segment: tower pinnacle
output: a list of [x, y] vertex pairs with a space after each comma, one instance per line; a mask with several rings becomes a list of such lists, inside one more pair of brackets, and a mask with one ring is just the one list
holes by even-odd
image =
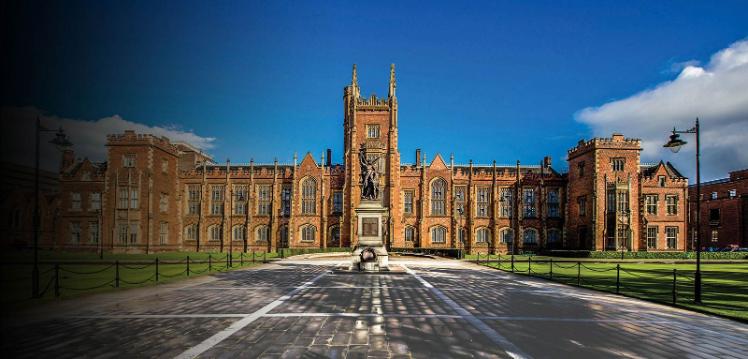
[[390, 72], [389, 90], [388, 97], [391, 97], [389, 98], [395, 97], [396, 84], [395, 73], [395, 65], [391, 63]]

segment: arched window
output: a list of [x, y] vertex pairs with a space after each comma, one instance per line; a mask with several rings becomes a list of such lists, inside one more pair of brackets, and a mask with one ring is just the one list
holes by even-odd
[[446, 228], [442, 226], [436, 226], [431, 228], [431, 242], [434, 243], [445, 243], [446, 241]]
[[446, 181], [440, 178], [434, 180], [431, 186], [431, 214], [437, 216], [441, 216], [445, 215], [445, 201]]
[[288, 238], [288, 225], [284, 225], [279, 228], [279, 247], [282, 248], [287, 248], [289, 247]]
[[267, 242], [269, 238], [269, 227], [266, 225], [260, 225], [256, 227], [255, 232], [255, 241], [260, 242]]
[[197, 225], [195, 224], [190, 224], [185, 227], [185, 240], [197, 240], [198, 236], [197, 235]]
[[316, 227], [310, 224], [308, 224], [301, 227], [301, 239], [302, 241], [311, 242], [315, 241], [316, 237]]
[[560, 243], [561, 238], [561, 234], [559, 230], [557, 229], [549, 229], [547, 233], [548, 239], [547, 237], [548, 244], [555, 244]]
[[237, 225], [233, 227], [232, 234], [232, 240], [237, 241], [242, 241], [246, 239], [246, 227], [243, 225]]
[[488, 243], [490, 234], [490, 232], [488, 228], [482, 227], [483, 228], [478, 228], [476, 231], [476, 242], [479, 243]]
[[511, 244], [514, 238], [514, 233], [513, 229], [509, 228], [504, 228], [500, 230], [500, 240], [502, 244]]
[[406, 226], [404, 232], [404, 240], [410, 242], [415, 241], [415, 228], [412, 226]]
[[334, 225], [329, 228], [328, 235], [328, 246], [332, 247], [336, 247], [340, 245], [340, 229], [338, 225]]
[[209, 227], [210, 240], [214, 240], [217, 241], [222, 240], [223, 235], [222, 226], [220, 225], [213, 225]]
[[526, 244], [537, 244], [537, 232], [538, 231], [533, 228], [528, 228], [523, 231], [523, 243]]
[[306, 178], [302, 183], [302, 214], [316, 214], [316, 180], [313, 178]]

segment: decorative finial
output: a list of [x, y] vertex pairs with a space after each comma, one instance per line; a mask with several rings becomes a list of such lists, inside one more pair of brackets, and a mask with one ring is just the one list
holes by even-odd
[[357, 65], [355, 64], [353, 64], [352, 75], [352, 84], [355, 88], [356, 87], [358, 86], [357, 81]]
[[392, 63], [390, 68], [390, 72], [389, 93], [388, 97], [395, 97], [396, 84], [395, 73], [395, 67], [394, 63]]

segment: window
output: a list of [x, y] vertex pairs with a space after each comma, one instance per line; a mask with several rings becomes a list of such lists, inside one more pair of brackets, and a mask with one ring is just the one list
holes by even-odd
[[232, 240], [237, 241], [242, 241], [246, 239], [246, 227], [243, 225], [237, 225], [233, 227], [232, 234]]
[[728, 192], [729, 199], [730, 198], [735, 198], [737, 196], [737, 192], [736, 189], [730, 189]]
[[623, 158], [613, 158], [612, 160], [611, 158], [611, 163], [612, 171], [614, 171], [619, 172], [624, 170], [625, 164], [625, 159]]
[[195, 224], [190, 224], [185, 227], [185, 239], [188, 240], [197, 240], [197, 225]]
[[328, 246], [335, 247], [339, 246], [340, 244], [340, 229], [338, 225], [334, 225], [329, 228], [329, 235]]
[[289, 247], [288, 240], [288, 225], [284, 225], [280, 227], [279, 232], [279, 247], [282, 248], [287, 248]]
[[343, 209], [343, 195], [342, 191], [334, 191], [333, 194], [333, 213], [342, 213]]
[[716, 200], [718, 197], [718, 192], [712, 192], [711, 194], [711, 198], [712, 200]]
[[79, 244], [81, 239], [81, 227], [80, 222], [71, 222], [70, 224], [71, 240], [70, 240], [72, 244]]
[[464, 227], [460, 227], [457, 231], [458, 235], [458, 239], [460, 243], [464, 244], [466, 239], [466, 230]]
[[223, 214], [224, 210], [224, 189], [225, 189], [224, 185], [211, 185], [211, 215], [219, 215]]
[[431, 229], [431, 242], [434, 243], [445, 243], [446, 241], [446, 228], [441, 226], [436, 226]]
[[131, 244], [135, 244], [138, 242], [138, 238], [139, 226], [136, 222], [135, 224], [130, 224], [129, 233], [129, 243]]
[[647, 244], [647, 248], [650, 249], [656, 249], [657, 247], [658, 226], [649, 226], [648, 225], [646, 234]]
[[187, 196], [188, 202], [188, 214], [192, 215], [196, 215], [200, 213], [201, 189], [201, 185], [197, 184], [188, 185], [188, 192]]
[[222, 226], [220, 225], [213, 225], [209, 227], [209, 240], [218, 241], [222, 240], [223, 235]]
[[476, 217], [488, 217], [489, 215], [490, 187], [479, 187], [477, 190], [477, 210]]
[[122, 162], [123, 160], [123, 167], [127, 168], [131, 168], [135, 167], [135, 160], [136, 158], [134, 154], [124, 154], [123, 157]]
[[524, 230], [523, 235], [523, 243], [526, 244], [531, 244], [529, 245], [537, 244], [537, 230], [536, 230], [532, 228], [529, 228]]
[[535, 190], [532, 188], [524, 188], [523, 191], [524, 217], [528, 218], [532, 218], [536, 217], [537, 212], [536, 207], [535, 194]]
[[167, 193], [161, 193], [160, 196], [159, 205], [159, 209], [161, 213], [165, 213], [168, 212], [169, 196]]
[[677, 215], [678, 213], [678, 196], [674, 195], [670, 195], [666, 196], [666, 211], [667, 215]]
[[658, 195], [646, 195], [645, 197], [645, 201], [646, 213], [649, 214], [653, 215], [657, 215], [658, 197]]
[[660, 175], [659, 177], [658, 175], [658, 183], [659, 187], [665, 187], [666, 183], [666, 176], [664, 176]]
[[167, 173], [168, 171], [168, 166], [169, 164], [167, 159], [162, 159], [161, 164], [161, 169], [162, 173]]
[[412, 242], [415, 240], [415, 228], [411, 226], [406, 226], [404, 232], [405, 241]]
[[238, 215], [246, 215], [247, 213], [248, 190], [247, 185], [233, 185], [233, 214]]
[[503, 244], [511, 244], [513, 240], [514, 236], [514, 232], [513, 229], [509, 228], [503, 228], [500, 232], [500, 242]]
[[577, 198], [578, 209], [579, 211], [579, 216], [582, 217], [586, 216], [586, 198], [585, 196], [581, 196]]
[[547, 241], [549, 245], [555, 245], [560, 243], [561, 235], [560, 231], [557, 229], [549, 229], [547, 232]]
[[96, 244], [99, 242], [99, 223], [97, 222], [89, 222], [88, 226], [89, 236], [89, 243]]
[[256, 228], [255, 233], [255, 241], [258, 242], [267, 242], [269, 238], [269, 227], [265, 225], [261, 225]]
[[548, 217], [555, 218], [560, 217], [560, 208], [559, 189], [549, 189], [547, 193]]
[[617, 191], [616, 209], [620, 212], [626, 212], [629, 210], [628, 201], [628, 191]]
[[[712, 231], [711, 229], [711, 241], [714, 242], [718, 242], [719, 237], [719, 233], [717, 229], [713, 229]], [[695, 232], [694, 233], [695, 235]]]
[[316, 228], [312, 225], [304, 225], [301, 230], [302, 234], [301, 236], [301, 240], [307, 242], [314, 242], [316, 238]]
[[139, 198], [139, 192], [137, 188], [131, 188], [130, 191], [130, 208], [132, 209], [136, 209], [138, 208]]
[[102, 210], [101, 209], [101, 193], [97, 192], [94, 192], [89, 194], [89, 210], [94, 211]]
[[461, 213], [465, 214], [464, 210], [464, 206], [466, 194], [466, 187], [464, 186], [455, 186], [454, 190], [455, 204], [455, 205], [459, 215], [460, 211], [461, 211]]
[[431, 214], [434, 216], [441, 216], [445, 215], [445, 195], [446, 183], [443, 179], [439, 178], [432, 183], [431, 193], [431, 205], [432, 203]]
[[283, 184], [281, 191], [281, 216], [290, 216], [291, 210], [291, 203], [292, 187], [288, 184]]
[[128, 208], [129, 198], [129, 189], [125, 187], [119, 189], [118, 204], [118, 208], [121, 209], [126, 209]]
[[719, 224], [720, 220], [720, 209], [718, 208], [712, 208], [714, 209], [709, 209], [709, 220], [710, 224]]
[[410, 215], [413, 214], [413, 209], [414, 191], [412, 190], [406, 190], [403, 195], [404, 201], [403, 206], [403, 210], [404, 214]]
[[308, 178], [303, 181], [302, 186], [302, 214], [316, 214], [316, 180], [313, 178]]
[[678, 227], [667, 227], [665, 228], [666, 232], [667, 248], [670, 249], [677, 249], [677, 243]]
[[126, 224], [119, 224], [117, 234], [118, 232], [118, 240], [120, 244], [126, 244], [128, 235], [128, 228]]
[[584, 177], [585, 170], [584, 172], [585, 167], [585, 163], [586, 162], [582, 161], [577, 164], [578, 171], [578, 177]]
[[488, 243], [489, 239], [490, 233], [488, 229], [484, 227], [485, 228], [479, 228], [476, 232], [476, 243]]
[[511, 218], [512, 216], [514, 204], [513, 202], [514, 194], [513, 196], [514, 191], [513, 188], [505, 187], [507, 188], [501, 188], [500, 195], [501, 217], [506, 218]]
[[71, 194], [71, 211], [80, 211], [81, 209], [81, 194], [76, 192], [72, 193]]
[[159, 235], [159, 244], [164, 245], [168, 244], [168, 222], [160, 222]]
[[377, 124], [368, 124], [370, 125], [366, 125], [367, 133], [367, 138], [379, 138], [380, 130], [380, 126]]

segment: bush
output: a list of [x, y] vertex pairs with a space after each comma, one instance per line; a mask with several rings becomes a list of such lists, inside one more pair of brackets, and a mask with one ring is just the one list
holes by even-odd
[[350, 247], [329, 247], [327, 248], [287, 248], [279, 249], [279, 251], [283, 251], [283, 255], [286, 256], [300, 255], [304, 254], [321, 253], [347, 252], [349, 252], [352, 250]]
[[[621, 259], [621, 252], [617, 251], [599, 251], [577, 250], [551, 250], [545, 254], [557, 257], [581, 258], [604, 259]], [[623, 252], [623, 259], [696, 259], [696, 252], [649, 252], [641, 251], [639, 252]], [[701, 259], [718, 260], [733, 260], [748, 259], [748, 252], [701, 252]]]

